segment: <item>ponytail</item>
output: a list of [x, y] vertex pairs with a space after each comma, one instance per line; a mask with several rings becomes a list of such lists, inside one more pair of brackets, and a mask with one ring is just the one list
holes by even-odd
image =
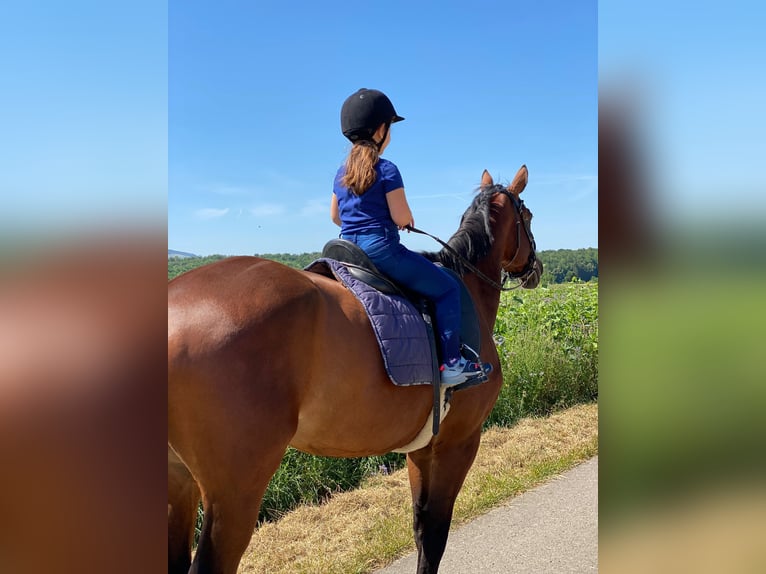
[[376, 180], [376, 176], [375, 167], [379, 159], [379, 153], [377, 145], [373, 142], [368, 140], [363, 140], [355, 142], [346, 160], [345, 167], [345, 173], [341, 180], [341, 184], [348, 189], [355, 195], [359, 196], [366, 192]]

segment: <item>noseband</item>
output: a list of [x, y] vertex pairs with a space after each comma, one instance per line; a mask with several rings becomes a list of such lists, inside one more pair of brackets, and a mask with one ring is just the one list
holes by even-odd
[[[503, 188], [494, 192], [505, 195], [511, 200], [516, 214], [517, 247], [513, 258], [507, 263], [501, 262], [501, 273], [502, 281], [499, 283], [485, 274], [447, 243], [439, 238], [426, 232], [409, 225], [404, 228], [410, 231], [428, 236], [438, 242], [447, 250], [460, 259], [462, 263], [482, 280], [500, 291], [510, 291], [524, 286], [529, 282], [531, 275], [535, 272], [536, 254], [536, 244], [530, 229], [523, 219], [522, 210], [524, 206], [523, 200]], [[523, 227], [531, 247], [530, 253], [526, 264], [523, 270], [517, 273], [508, 272], [506, 268], [512, 265], [519, 254], [521, 242], [521, 231]], [[518, 283], [512, 287], [505, 286], [510, 278], [518, 279]]]

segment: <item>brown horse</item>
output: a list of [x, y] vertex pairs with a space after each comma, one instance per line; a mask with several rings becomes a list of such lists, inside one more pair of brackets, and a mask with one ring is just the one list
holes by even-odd
[[24, 243], [4, 242], [0, 262], [0, 572], [18, 574], [156, 574], [165, 570], [166, 552], [161, 501], [164, 496], [163, 450], [157, 438], [166, 432], [165, 356], [163, 352], [166, 264], [161, 254], [168, 239], [164, 228], [151, 230], [142, 225], [140, 231], [85, 232], [78, 238], [52, 231], [44, 238], [19, 235]]
[[[169, 573], [234, 574], [253, 532], [264, 492], [288, 445], [319, 456], [358, 457], [387, 453], [411, 442], [424, 425], [432, 408], [432, 389], [426, 385], [398, 387], [390, 383], [368, 317], [352, 293], [332, 279], [254, 257], [235, 257], [205, 266], [176, 278], [169, 285], [168, 401]], [[502, 376], [492, 334], [500, 297], [501, 277], [504, 272], [520, 278], [525, 288], [536, 288], [543, 269], [535, 255], [530, 223], [532, 216], [519, 197], [527, 183], [528, 169], [523, 165], [508, 188], [496, 184], [485, 170], [480, 190], [449, 243], [453, 249], [430, 255], [461, 271], [478, 310], [482, 341], [482, 359], [493, 366], [489, 382], [454, 393], [450, 412], [439, 432], [428, 445], [407, 455], [414, 511], [414, 532], [419, 555], [418, 574], [436, 573], [446, 545], [454, 502], [478, 449], [482, 425], [500, 393]], [[204, 506], [204, 519], [196, 555], [191, 562], [191, 543], [200, 495]]]

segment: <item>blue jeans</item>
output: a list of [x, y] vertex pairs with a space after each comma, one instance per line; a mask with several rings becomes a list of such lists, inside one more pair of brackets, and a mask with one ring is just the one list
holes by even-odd
[[398, 230], [379, 229], [360, 233], [342, 234], [342, 238], [351, 241], [361, 247], [379, 270], [396, 282], [432, 301], [435, 307], [435, 322], [443, 362], [450, 363], [460, 358], [460, 287], [455, 278], [420, 254], [410, 251], [400, 243]]

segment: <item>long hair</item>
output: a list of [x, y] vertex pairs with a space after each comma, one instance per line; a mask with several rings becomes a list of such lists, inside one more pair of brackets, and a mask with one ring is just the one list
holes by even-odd
[[341, 180], [341, 184], [348, 189], [354, 194], [359, 196], [366, 192], [376, 180], [376, 176], [375, 167], [379, 159], [379, 152], [377, 147], [372, 141], [366, 140], [355, 142], [345, 162], [345, 173]]

